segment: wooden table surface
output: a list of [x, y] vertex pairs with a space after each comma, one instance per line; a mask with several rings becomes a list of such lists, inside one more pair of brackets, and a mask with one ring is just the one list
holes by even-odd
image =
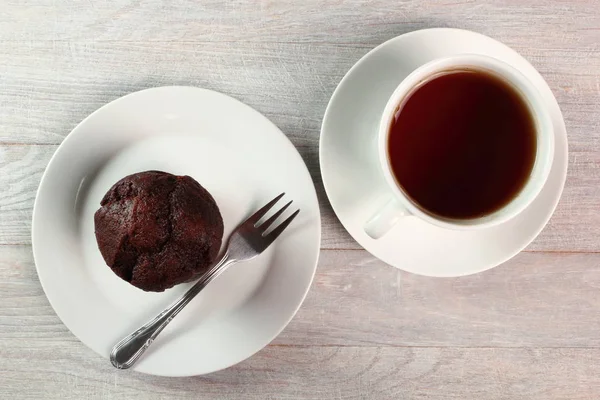
[[[236, 399], [599, 399], [600, 395], [600, 6], [599, 0], [508, 0], [488, 1], [378, 0], [230, 1], [86, 0], [0, 0], [0, 399]], [[311, 292], [294, 320], [270, 346], [235, 367], [205, 377], [159, 378], [128, 371], [118, 371], [77, 340], [55, 315], [38, 281], [32, 257], [30, 233], [32, 208], [38, 183], [50, 157], [71, 129], [98, 107], [127, 93], [160, 85], [192, 85], [216, 90], [238, 98], [269, 117], [289, 136], [307, 162], [319, 194], [323, 218], [322, 254]], [[481, 274], [457, 279], [433, 279], [403, 273], [375, 259], [350, 238], [333, 214], [322, 186], [317, 156], [320, 123], [328, 100], [344, 73], [371, 48], [399, 34], [427, 27], [456, 27], [477, 31], [502, 41], [524, 55], [545, 76], [563, 111], [570, 141], [569, 172], [563, 197], [550, 223], [527, 250], [502, 266]]]

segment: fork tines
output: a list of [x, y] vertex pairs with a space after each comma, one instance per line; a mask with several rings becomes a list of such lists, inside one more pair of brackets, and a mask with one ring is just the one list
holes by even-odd
[[267, 231], [273, 226], [275, 222], [294, 201], [290, 201], [273, 214], [273, 215], [263, 222], [259, 223], [260, 221], [286, 193], [281, 193], [250, 217], [247, 221], [253, 223], [254, 227], [262, 231], [262, 235], [273, 240], [279, 236], [287, 227], [298, 214], [301, 210], [297, 210], [280, 224], [276, 226], [268, 232]]

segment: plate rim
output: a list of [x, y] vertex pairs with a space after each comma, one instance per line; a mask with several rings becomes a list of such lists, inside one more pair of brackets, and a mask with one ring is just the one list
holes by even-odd
[[208, 372], [175, 374], [164, 374], [132, 368], [135, 372], [153, 376], [178, 377], [201, 376], [229, 368], [246, 360], [265, 348], [286, 329], [304, 303], [313, 284], [321, 255], [322, 227], [322, 216], [314, 180], [302, 156], [290, 139], [279, 127], [262, 113], [245, 103], [229, 95], [213, 90], [200, 87], [181, 85], [168, 85], [147, 88], [125, 94], [102, 105], [81, 120], [62, 140], [46, 165], [36, 190], [31, 220], [31, 244], [33, 259], [37, 275], [45, 296], [54, 312], [61, 322], [78, 341], [107, 361], [109, 359], [78, 337], [64, 321], [63, 314], [56, 306], [56, 299], [48, 290], [48, 282], [44, 279], [39, 266], [40, 258], [36, 235], [39, 210], [40, 194], [47, 183], [48, 173], [58, 158], [65, 150], [65, 144], [76, 136], [81, 135], [80, 131], [85, 122], [106, 109], [131, 97], [142, 96], [149, 92], [179, 90], [201, 92], [214, 96], [220, 96], [234, 102], [251, 111], [257, 116], [277, 130], [285, 141], [296, 153], [303, 166], [303, 171], [310, 181], [315, 200], [315, 208], [317, 220], [315, 221], [316, 229], [315, 257], [310, 273], [310, 279], [297, 305], [285, 321], [269, 338], [264, 345], [245, 357], [234, 363]]

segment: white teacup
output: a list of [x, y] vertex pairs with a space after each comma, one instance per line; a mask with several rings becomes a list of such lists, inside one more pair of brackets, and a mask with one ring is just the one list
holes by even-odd
[[[481, 229], [502, 223], [514, 217], [524, 210], [538, 196], [546, 181], [551, 168], [554, 152], [554, 135], [552, 122], [543, 99], [531, 82], [516, 69], [497, 59], [482, 55], [466, 54], [435, 60], [423, 65], [414, 71], [400, 83], [389, 99], [382, 115], [379, 127], [378, 150], [381, 169], [391, 193], [390, 200], [365, 223], [365, 232], [374, 239], [380, 238], [405, 216], [414, 216], [439, 227], [451, 229]], [[463, 68], [479, 70], [496, 75], [513, 87], [526, 103], [534, 120], [536, 137], [536, 149], [535, 160], [529, 178], [519, 193], [507, 205], [492, 213], [475, 219], [450, 219], [442, 218], [427, 212], [414, 203], [397, 183], [392, 171], [388, 154], [388, 136], [394, 115], [408, 94], [418, 85], [441, 73]]]

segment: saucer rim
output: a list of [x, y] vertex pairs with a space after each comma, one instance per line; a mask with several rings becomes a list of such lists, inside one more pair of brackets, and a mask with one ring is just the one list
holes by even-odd
[[[535, 229], [523, 242], [517, 251], [511, 252], [499, 261], [485, 263], [480, 267], [464, 272], [444, 274], [430, 274], [413, 270], [407, 270], [388, 262], [375, 254], [359, 241], [355, 235], [348, 227], [347, 221], [340, 217], [340, 211], [331, 199], [330, 194], [332, 190], [327, 178], [327, 173], [323, 163], [325, 148], [323, 144], [326, 130], [325, 126], [330, 117], [332, 107], [340, 95], [341, 88], [352, 78], [353, 73], [365, 63], [371, 56], [397, 41], [408, 40], [413, 36], [432, 34], [456, 34], [477, 36], [498, 43], [504, 47], [504, 51], [511, 52], [537, 72], [548, 87], [547, 83], [536, 68], [524, 57], [507, 45], [495, 39], [483, 34], [469, 30], [454, 28], [438, 28], [422, 29], [408, 32], [392, 38], [380, 44], [365, 54], [350, 68], [339, 82], [330, 98], [324, 113], [320, 129], [319, 148], [319, 164], [324, 188], [331, 206], [337, 218], [347, 232], [358, 245], [375, 257], [402, 271], [428, 277], [458, 277], [472, 275], [492, 269], [508, 261], [520, 253], [535, 240], [547, 225], [554, 213], [559, 203], [563, 193], [568, 171], [568, 140], [563, 113], [553, 92], [552, 96], [556, 104], [560, 122], [560, 127], [554, 126], [555, 136], [558, 129], [565, 136], [564, 145], [565, 160], [559, 166], [562, 173], [554, 179], [560, 178], [560, 184], [552, 200], [551, 207], [544, 222], [539, 224]], [[560, 150], [555, 145], [553, 163], [556, 163], [556, 152]], [[550, 175], [542, 187], [542, 191], [550, 180]], [[472, 51], [471, 54], [481, 54], [480, 52]], [[483, 231], [487, 229], [494, 229], [494, 227], [480, 229]], [[535, 88], [539, 86], [534, 83]], [[502, 226], [505, 222], [497, 226]], [[551, 111], [551, 115], [555, 113]]]

